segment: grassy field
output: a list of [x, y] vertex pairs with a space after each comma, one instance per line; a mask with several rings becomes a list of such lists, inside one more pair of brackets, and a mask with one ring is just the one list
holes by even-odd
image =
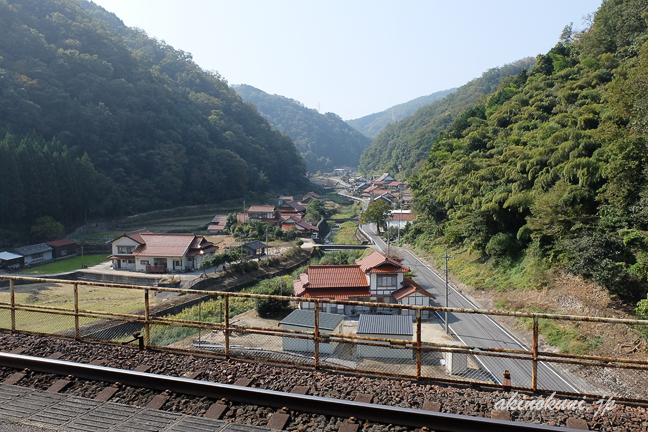
[[333, 234], [331, 236], [331, 240], [336, 244], [358, 245], [355, 239], [356, 224], [350, 221], [342, 224], [338, 230]]
[[80, 256], [59, 261], [34, 267], [23, 269], [18, 272], [19, 274], [28, 275], [38, 275], [60, 273], [82, 269], [82, 264], [88, 266], [92, 266], [100, 263], [106, 261], [107, 255], [87, 255], [81, 258]]
[[362, 203], [358, 204], [344, 205], [339, 205], [335, 208], [335, 212], [328, 218], [334, 221], [339, 220], [343, 220], [353, 218], [357, 216], [361, 213], [362, 207]]
[[[123, 313], [144, 307], [144, 296], [143, 291], [111, 288], [91, 287], [79, 285], [79, 309], [108, 312]], [[39, 284], [16, 285], [16, 303], [73, 309], [74, 305], [73, 285], [64, 283], [58, 284]], [[67, 316], [44, 313], [27, 312], [18, 310], [16, 314], [16, 325], [18, 330], [46, 333], [54, 333], [74, 327], [74, 320], [73, 316]], [[0, 313], [0, 328], [10, 328], [11, 324], [10, 312], [3, 309]], [[0, 302], [10, 302], [9, 288], [4, 288], [0, 293]], [[93, 318], [80, 318], [80, 323], [85, 324], [96, 320]], [[155, 305], [157, 301], [153, 299], [151, 303]]]

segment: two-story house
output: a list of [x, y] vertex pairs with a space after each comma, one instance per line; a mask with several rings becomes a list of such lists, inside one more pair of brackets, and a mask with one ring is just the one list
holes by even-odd
[[112, 255], [108, 258], [112, 260], [114, 269], [123, 269], [153, 273], [162, 273], [197, 269], [205, 256], [212, 254], [216, 251], [217, 247], [203, 237], [192, 234], [156, 234], [143, 229], [123, 234], [112, 242]]
[[[369, 302], [420, 305], [429, 305], [434, 296], [411, 279], [403, 275], [410, 270], [401, 264], [398, 260], [376, 251], [367, 257], [357, 260], [355, 265], [325, 265], [309, 266], [306, 273], [302, 273], [299, 279], [293, 282], [296, 296], [305, 299], [299, 305], [301, 309], [314, 309], [314, 304], [311, 299], [321, 299], [324, 304], [321, 308], [326, 312], [353, 314], [378, 311], [379, 308], [357, 306], [340, 306], [324, 302], [327, 300], [347, 300]], [[380, 308], [382, 312], [393, 313], [399, 313], [399, 309]]]

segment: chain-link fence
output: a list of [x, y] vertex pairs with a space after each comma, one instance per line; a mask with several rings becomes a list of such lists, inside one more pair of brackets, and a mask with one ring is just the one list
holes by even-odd
[[[13, 331], [61, 336], [83, 340], [102, 340], [112, 343], [129, 343], [140, 339], [143, 347], [194, 353], [207, 352], [228, 357], [298, 365], [337, 371], [364, 373], [388, 377], [420, 378], [446, 382], [485, 385], [594, 396], [614, 395], [618, 400], [647, 399], [646, 378], [648, 371], [644, 342], [648, 333], [648, 321], [434, 307], [324, 299], [308, 299], [292, 297], [94, 283], [0, 276], [10, 281], [9, 287], [0, 289], [0, 328]], [[174, 312], [157, 312], [162, 301], [155, 296], [160, 293], [167, 295], [200, 294], [205, 298], [196, 303], [195, 296], [185, 304], [177, 302]], [[515, 324], [513, 335], [500, 322], [506, 319]], [[254, 309], [263, 309], [268, 316], [260, 317]], [[449, 314], [449, 329], [444, 320], [446, 310]], [[630, 342], [613, 344], [616, 339]]]

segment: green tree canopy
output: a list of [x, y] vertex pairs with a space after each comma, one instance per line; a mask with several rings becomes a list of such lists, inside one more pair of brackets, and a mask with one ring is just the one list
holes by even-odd
[[380, 229], [384, 224], [386, 220], [389, 216], [391, 211], [391, 207], [384, 201], [379, 199], [374, 201], [370, 203], [365, 211], [361, 214], [360, 223], [362, 224], [371, 223], [375, 223], [377, 226], [378, 233], [380, 233]]

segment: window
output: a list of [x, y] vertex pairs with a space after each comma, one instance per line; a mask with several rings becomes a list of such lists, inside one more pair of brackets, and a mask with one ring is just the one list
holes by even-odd
[[149, 260], [140, 260], [140, 264], [143, 265], [149, 265]]
[[377, 276], [377, 286], [380, 287], [395, 287], [397, 282], [397, 277], [394, 275], [381, 275]]
[[36, 254], [32, 254], [32, 259], [35, 260], [43, 258], [43, 253], [34, 253]]
[[135, 260], [133, 259], [129, 259], [128, 262], [130, 264], [134, 264], [135, 262]]
[[133, 246], [117, 246], [118, 250], [118, 254], [130, 254], [134, 251], [135, 247]]
[[68, 251], [66, 249], [62, 249], [64, 250], [61, 250], [61, 256], [63, 256], [67, 255]]
[[182, 264], [180, 260], [174, 260], [174, 265], [177, 266], [181, 266]]

